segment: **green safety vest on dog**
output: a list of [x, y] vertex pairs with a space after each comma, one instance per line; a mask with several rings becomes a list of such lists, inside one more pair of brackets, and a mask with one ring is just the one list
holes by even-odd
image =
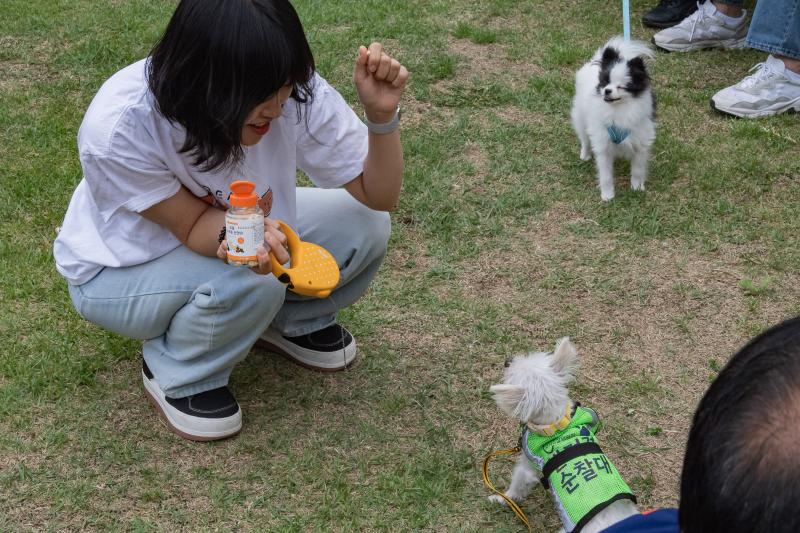
[[595, 435], [600, 425], [598, 416], [593, 410], [577, 405], [569, 425], [549, 436], [537, 434], [527, 426], [523, 426], [520, 447], [537, 470], [542, 472], [541, 483], [550, 491], [565, 529], [569, 533], [577, 533], [596, 515], [615, 501], [622, 499], [637, 500], [618, 472], [599, 447]]

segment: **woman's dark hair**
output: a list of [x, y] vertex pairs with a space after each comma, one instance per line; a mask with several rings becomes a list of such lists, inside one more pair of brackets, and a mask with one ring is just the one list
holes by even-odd
[[247, 117], [258, 104], [262, 103], [288, 83], [292, 88], [291, 96], [299, 105], [312, 98], [312, 79], [315, 68], [313, 57], [297, 13], [288, 0], [181, 0], [163, 35], [153, 48], [147, 67], [148, 85], [155, 98], [158, 110], [167, 119], [184, 127], [187, 135], [180, 152], [190, 152], [194, 157], [194, 162], [203, 172], [236, 163], [242, 160], [241, 132]]
[[683, 533], [748, 533], [752, 532], [793, 533], [800, 531], [800, 456], [797, 452], [800, 433], [800, 318], [794, 318], [766, 331], [754, 339], [738, 352], [721, 371], [699, 404], [689, 435], [682, 473], [679, 516], [680, 528]]

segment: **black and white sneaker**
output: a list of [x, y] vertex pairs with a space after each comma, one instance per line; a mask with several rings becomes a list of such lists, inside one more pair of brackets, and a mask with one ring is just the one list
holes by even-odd
[[297, 337], [286, 337], [271, 329], [267, 329], [256, 343], [258, 347], [283, 355], [299, 365], [316, 371], [331, 372], [342, 370], [351, 364], [355, 358], [357, 351], [355, 339], [346, 329], [336, 323], [321, 330]]
[[178, 399], [166, 397], [147, 365], [143, 363], [142, 375], [145, 391], [151, 401], [172, 431], [186, 439], [196, 441], [208, 441], [226, 438], [238, 434], [242, 426], [242, 420], [240, 407], [227, 386]]

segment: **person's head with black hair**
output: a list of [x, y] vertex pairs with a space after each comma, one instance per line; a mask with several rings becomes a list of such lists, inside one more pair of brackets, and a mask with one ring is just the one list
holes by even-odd
[[268, 126], [270, 120], [280, 114], [280, 108], [290, 95], [299, 103], [308, 101], [312, 96], [312, 79], [315, 68], [313, 57], [297, 13], [288, 0], [181, 0], [163, 35], [151, 52], [147, 68], [148, 85], [155, 98], [159, 112], [172, 122], [179, 124], [186, 130], [186, 139], [180, 151], [192, 154], [195, 164], [204, 170], [210, 170], [240, 161], [243, 156], [242, 145], [255, 144]]
[[734, 356], [720, 373], [700, 402], [690, 431], [682, 473], [679, 515], [680, 528], [683, 533], [800, 532], [800, 395], [800, 316], [772, 328], [751, 341]]

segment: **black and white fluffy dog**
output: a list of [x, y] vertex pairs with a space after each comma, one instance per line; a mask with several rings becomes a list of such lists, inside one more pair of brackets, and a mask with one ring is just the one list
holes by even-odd
[[623, 157], [631, 161], [631, 189], [644, 191], [650, 150], [655, 138], [655, 99], [651, 88], [650, 79], [643, 58], [653, 58], [653, 52], [646, 44], [638, 41], [626, 41], [621, 37], [614, 37], [596, 52], [590, 62], [586, 63], [576, 74], [576, 90], [571, 113], [572, 123], [581, 143], [581, 160], [589, 160], [593, 152], [596, 161], [602, 201], [610, 201], [614, 196], [613, 162], [616, 158]]

